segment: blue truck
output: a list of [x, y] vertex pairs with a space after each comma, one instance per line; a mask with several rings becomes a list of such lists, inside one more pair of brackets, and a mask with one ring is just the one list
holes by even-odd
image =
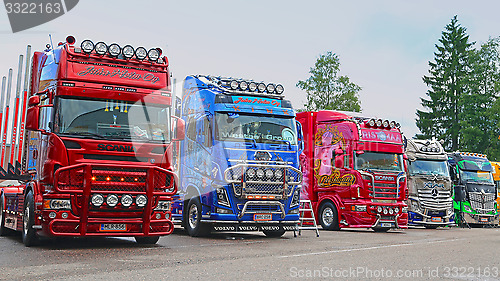
[[192, 75], [184, 80], [181, 114], [181, 118], [186, 121], [186, 139], [181, 142], [179, 150], [180, 158], [179, 164], [180, 186], [172, 207], [172, 215], [174, 222], [181, 223], [190, 236], [202, 236], [214, 231], [261, 231], [268, 237], [280, 237], [287, 231], [294, 230], [299, 220], [299, 201], [302, 176], [299, 166], [299, 156], [302, 145], [302, 131], [300, 125], [295, 119], [295, 113], [289, 100], [284, 99], [282, 85], [260, 83], [254, 81], [202, 75]]

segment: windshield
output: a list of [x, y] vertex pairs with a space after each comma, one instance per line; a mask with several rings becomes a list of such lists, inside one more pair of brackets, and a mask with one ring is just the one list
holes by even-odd
[[408, 166], [408, 170], [410, 175], [436, 175], [440, 176], [449, 177], [449, 172], [448, 167], [446, 161], [428, 160], [417, 160], [412, 162], [410, 161]]
[[112, 139], [142, 141], [159, 141], [163, 142], [169, 140], [170, 136], [169, 123], [170, 109], [168, 106], [159, 104], [146, 104], [140, 101], [134, 102], [104, 99], [85, 99], [69, 97], [59, 97], [57, 101], [54, 128], [54, 132], [59, 134], [78, 135], [90, 137]]
[[370, 169], [381, 170], [394, 171], [399, 172], [403, 171], [403, 161], [402, 154], [391, 153], [369, 152], [365, 151], [363, 154], [355, 155], [355, 169], [362, 170]]
[[222, 141], [228, 140], [233, 141], [255, 140], [255, 142], [286, 143], [293, 145], [297, 145], [297, 136], [294, 118], [292, 117], [287, 118], [283, 117], [255, 115], [248, 115], [233, 113], [216, 113], [215, 117], [216, 125], [216, 139]]
[[490, 172], [478, 171], [468, 171], [460, 170], [460, 176], [463, 182], [468, 183], [466, 182], [471, 182], [483, 184], [493, 184], [493, 180], [492, 176]]

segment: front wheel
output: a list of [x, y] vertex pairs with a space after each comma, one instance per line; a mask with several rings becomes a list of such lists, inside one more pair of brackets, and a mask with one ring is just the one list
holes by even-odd
[[152, 244], [152, 245], [157, 243], [158, 242], [160, 237], [158, 236], [153, 236], [149, 237], [135, 237], [136, 243], [141, 244]]
[[210, 225], [201, 222], [202, 212], [202, 206], [199, 197], [195, 197], [190, 200], [187, 206], [183, 206], [185, 207], [184, 211], [186, 212], [185, 218], [185, 224], [188, 234], [193, 237], [196, 237], [208, 235], [210, 232]]
[[34, 200], [32, 191], [29, 191], [25, 198], [23, 216], [23, 224], [22, 239], [25, 246], [29, 247], [35, 245], [38, 241], [36, 230], [33, 228], [35, 215], [34, 214]]
[[329, 202], [325, 202], [327, 203], [322, 204], [319, 211], [319, 217], [320, 223], [323, 229], [330, 230], [340, 230], [339, 222], [338, 217], [338, 213], [336, 208], [333, 203]]
[[272, 238], [276, 238], [280, 237], [284, 235], [286, 231], [282, 229], [283, 230], [267, 230], [269, 231], [263, 230], [263, 233], [268, 237]]

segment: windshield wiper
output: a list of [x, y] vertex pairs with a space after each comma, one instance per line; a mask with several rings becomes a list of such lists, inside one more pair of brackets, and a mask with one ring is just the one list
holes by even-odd
[[84, 136], [88, 136], [100, 139], [107, 139], [103, 136], [95, 133], [87, 132], [74, 132], [72, 133], [61, 133], [61, 134], [69, 136], [75, 136], [73, 135]]

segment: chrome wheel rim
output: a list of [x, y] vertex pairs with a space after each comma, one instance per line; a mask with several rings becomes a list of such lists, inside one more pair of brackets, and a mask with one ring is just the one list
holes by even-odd
[[327, 225], [331, 225], [333, 222], [333, 210], [330, 208], [325, 208], [322, 214], [322, 219], [326, 226]]
[[196, 204], [194, 204], [190, 206], [188, 216], [189, 225], [191, 229], [195, 229], [197, 226], [198, 209]]
[[30, 208], [28, 203], [25, 207], [23, 219], [23, 231], [25, 236], [27, 235], [28, 231], [28, 226], [30, 218], [29, 219]]

